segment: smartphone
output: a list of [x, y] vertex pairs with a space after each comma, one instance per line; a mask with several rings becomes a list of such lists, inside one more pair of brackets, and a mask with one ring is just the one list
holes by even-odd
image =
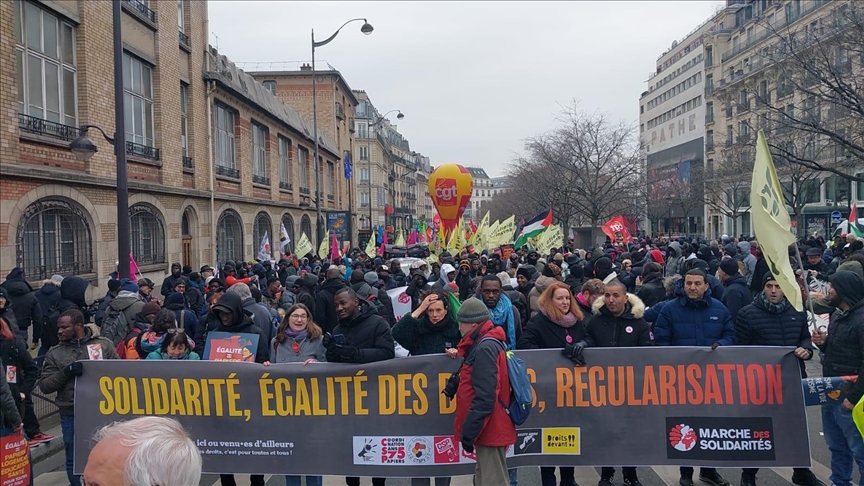
[[332, 336], [333, 340], [336, 344], [342, 345], [346, 345], [347, 341], [344, 335], [342, 334], [337, 334]]

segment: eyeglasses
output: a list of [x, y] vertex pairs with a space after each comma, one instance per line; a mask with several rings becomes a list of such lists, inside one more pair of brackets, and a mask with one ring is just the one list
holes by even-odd
[[308, 317], [305, 313], [303, 314], [293, 314], [289, 315], [289, 318], [297, 320], [304, 320], [308, 319]]
[[178, 328], [170, 328], [165, 332], [172, 334], [180, 333], [184, 333], [185, 331], [184, 329]]

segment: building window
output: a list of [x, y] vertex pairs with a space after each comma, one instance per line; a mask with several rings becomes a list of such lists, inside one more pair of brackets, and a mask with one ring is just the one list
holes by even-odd
[[298, 164], [300, 188], [301, 192], [309, 193], [309, 171], [308, 150], [299, 146], [298, 151]]
[[378, 201], [377, 203], [379, 207], [383, 207], [387, 204], [386, 193], [385, 188], [379, 186], [378, 191]]
[[[263, 238], [266, 234], [271, 242], [277, 239], [271, 235], [272, 224], [270, 216], [264, 212], [259, 212], [255, 218], [253, 226], [253, 236], [254, 254], [257, 258], [262, 242]], [[272, 255], [272, 243], [270, 244], [271, 250], [271, 257]]]
[[362, 138], [363, 139], [368, 138], [368, 125], [365, 123], [358, 123], [358, 138]]
[[[369, 193], [367, 192], [361, 192], [359, 195], [360, 202], [360, 206], [366, 208], [364, 207], [369, 207], [370, 202]], [[861, 185], [864, 186], [864, 184]]]
[[124, 104], [127, 141], [133, 143], [150, 147], [154, 147], [153, 132], [153, 101], [152, 78], [152, 68], [141, 60], [124, 53], [123, 60]]
[[331, 162], [327, 162], [327, 175], [326, 180], [327, 178], [326, 184], [327, 194], [329, 198], [335, 195], [334, 187], [335, 179], [335, 165]]
[[27, 1], [14, 2], [14, 18], [18, 113], [70, 126], [77, 127], [75, 36], [74, 28], [71, 24]]
[[263, 86], [274, 95], [276, 95], [276, 82], [271, 80], [269, 80], [263, 82]]
[[[311, 221], [308, 215], [304, 214], [301, 219], [301, 232], [307, 236], [311, 240], [309, 241], [314, 241], [315, 235], [312, 234]], [[304, 257], [306, 255], [297, 255], [300, 257]]]
[[177, 0], [178, 20], [178, 29], [180, 33], [185, 33], [185, 25], [184, 4], [184, 0]]
[[369, 156], [368, 147], [364, 146], [360, 146], [362, 147], [359, 147], [359, 156], [360, 160], [368, 160]]
[[180, 98], [181, 120], [181, 124], [180, 128], [181, 132], [181, 145], [183, 157], [188, 157], [188, 102], [188, 86], [181, 83], [180, 88]]
[[161, 215], [154, 207], [148, 204], [137, 204], [129, 208], [131, 228], [131, 249], [136, 262], [143, 265], [158, 264], [166, 263], [165, 238], [164, 226]]
[[362, 168], [360, 169], [359, 170], [359, 182], [362, 184], [368, 184], [369, 182], [369, 177], [370, 173], [368, 168]]
[[[215, 123], [216, 164], [218, 173], [220, 167], [236, 173], [235, 150], [235, 113], [223, 105], [217, 103], [215, 106], [215, 114], [216, 118]], [[238, 173], [233, 177], [240, 177]]]
[[243, 242], [243, 230], [242, 221], [239, 216], [234, 210], [229, 209], [222, 212], [219, 217], [217, 224], [217, 261], [221, 264], [228, 260], [238, 260], [242, 261], [246, 259]]
[[65, 200], [44, 199], [36, 202], [27, 207], [20, 219], [17, 232], [16, 245], [17, 265], [23, 268], [28, 279], [35, 280], [45, 280], [55, 273], [65, 276], [93, 273], [92, 233], [83, 209]]
[[291, 141], [288, 139], [283, 137], [279, 137], [279, 148], [280, 188], [291, 190], [291, 174], [290, 161]]
[[284, 226], [290, 240], [288, 244], [283, 247], [281, 245], [281, 239], [283, 235], [280, 234], [280, 248], [284, 248], [282, 253], [290, 253], [292, 246], [295, 241], [294, 226], [293, 217], [289, 214], [286, 213], [282, 219], [282, 225]]
[[252, 123], [252, 140], [253, 162], [253, 182], [269, 185], [266, 154], [267, 128], [256, 123]]

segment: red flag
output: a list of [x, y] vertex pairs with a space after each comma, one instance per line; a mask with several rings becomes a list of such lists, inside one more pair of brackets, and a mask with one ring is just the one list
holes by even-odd
[[602, 230], [612, 241], [618, 243], [629, 242], [632, 238], [624, 220], [623, 216], [619, 215], [613, 217], [603, 225]]
[[338, 261], [340, 259], [340, 255], [339, 246], [336, 234], [334, 232], [331, 239], [331, 250], [330, 257], [332, 262]]
[[139, 269], [137, 264], [131, 251], [129, 256], [130, 262], [130, 278], [133, 278], [133, 280], [138, 280], [134, 277], [139, 274]]
[[386, 230], [383, 231], [383, 236], [382, 243], [378, 249], [378, 254], [381, 256], [385, 255], [384, 254], [384, 249], [386, 244], [387, 246], [388, 242], [388, 234]]
[[471, 233], [471, 234], [475, 234], [477, 230], [477, 226], [476, 225], [473, 221], [473, 218], [469, 220], [469, 226]]

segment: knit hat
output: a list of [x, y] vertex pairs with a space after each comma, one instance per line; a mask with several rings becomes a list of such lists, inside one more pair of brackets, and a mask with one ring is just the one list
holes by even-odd
[[727, 244], [726, 244], [724, 248], [724, 251], [727, 255], [734, 256], [738, 254], [738, 248], [736, 244], [731, 242]]
[[161, 309], [158, 303], [154, 302], [149, 302], [143, 305], [141, 312], [141, 315], [146, 316], [152, 314], [157, 314]]
[[837, 271], [850, 271], [856, 273], [864, 278], [864, 266], [862, 266], [860, 262], [853, 260], [848, 260], [838, 265]]
[[60, 275], [52, 275], [50, 279], [51, 281], [52, 282], [58, 286], [62, 283], [64, 277]]
[[835, 291], [850, 307], [854, 307], [864, 299], [864, 278], [854, 272], [848, 271], [838, 271], [828, 278]]
[[462, 267], [470, 268], [470, 264], [469, 264], [468, 260], [461, 260], [459, 264], [460, 269]]
[[770, 271], [764, 274], [762, 280], [762, 285], [763, 289], [764, 287], [769, 281], [776, 280], [776, 279]]
[[471, 297], [461, 304], [456, 317], [457, 321], [461, 323], [484, 323], [490, 319], [489, 311], [486, 305], [480, 300], [474, 297]]
[[379, 279], [377, 273], [371, 271], [364, 274], [364, 281], [369, 284], [371, 285], [377, 283]]
[[730, 276], [737, 274], [739, 271], [739, 269], [736, 258], [726, 258], [720, 262], [719, 268], [726, 274]]
[[661, 265], [665, 263], [662, 253], [659, 249], [654, 249], [649, 252], [653, 261], [656, 263], [661, 264]]
[[136, 282], [128, 278], [125, 278], [120, 281], [120, 290], [135, 293], [139, 292], [139, 287]]
[[806, 252], [806, 256], [821, 256], [822, 254], [821, 250], [819, 248], [811, 247], [813, 248], [809, 248]]
[[527, 267], [522, 267], [517, 269], [516, 274], [517, 276], [521, 275], [522, 276], [527, 280], [531, 280], [531, 274]]
[[560, 276], [562, 272], [560, 267], [555, 263], [548, 263], [544, 268], [542, 274], [547, 277], [556, 277]]
[[175, 292], [168, 295], [165, 300], [165, 305], [177, 304], [181, 304], [185, 303], [184, 294], [177, 292]]
[[110, 279], [109, 280], [107, 285], [109, 291], [119, 291], [121, 287], [121, 283], [120, 280]]

